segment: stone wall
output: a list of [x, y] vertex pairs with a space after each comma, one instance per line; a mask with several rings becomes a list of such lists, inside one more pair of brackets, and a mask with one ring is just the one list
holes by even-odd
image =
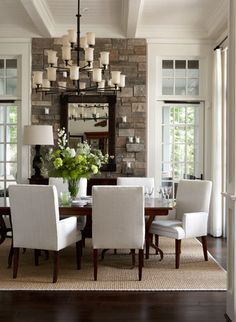
[[[117, 171], [111, 175], [116, 176], [122, 173], [126, 175], [125, 165], [129, 162], [131, 163], [132, 175], [137, 176], [144, 176], [146, 173], [146, 43], [145, 39], [96, 39], [95, 52], [95, 60], [99, 56], [99, 52], [107, 49], [110, 53], [110, 60], [111, 70], [119, 70], [126, 75], [126, 87], [117, 95], [116, 118], [116, 157]], [[52, 124], [55, 132], [60, 127], [60, 110], [59, 97], [56, 95], [48, 95], [32, 92], [32, 124]], [[46, 58], [43, 54], [44, 50], [51, 48], [58, 51], [58, 55], [61, 51], [58, 39], [50, 39], [34, 38], [32, 41], [32, 70], [42, 70], [43, 63]], [[140, 144], [127, 145], [127, 138], [136, 136], [140, 137]], [[127, 124], [121, 124], [121, 117], [127, 115]], [[48, 109], [49, 114], [45, 114], [45, 108]]]

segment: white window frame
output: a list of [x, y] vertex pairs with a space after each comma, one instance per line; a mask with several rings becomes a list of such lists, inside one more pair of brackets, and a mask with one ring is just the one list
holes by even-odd
[[31, 39], [15, 39], [13, 38], [9, 39], [5, 38], [0, 40], [0, 57], [8, 58], [11, 57], [17, 57], [18, 79], [18, 86], [17, 87], [18, 91], [16, 97], [8, 96], [1, 96], [0, 99], [2, 101], [9, 100], [13, 100], [19, 106], [18, 123], [18, 164], [17, 166], [18, 170], [17, 183], [28, 183], [28, 179], [30, 174], [30, 147], [22, 144], [22, 139], [24, 126], [31, 123]]

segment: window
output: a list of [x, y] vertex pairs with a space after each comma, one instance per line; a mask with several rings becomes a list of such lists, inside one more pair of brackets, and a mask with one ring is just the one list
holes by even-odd
[[0, 102], [0, 197], [7, 197], [7, 189], [10, 184], [16, 183], [17, 171], [17, 106], [13, 104], [4, 104]]
[[17, 59], [0, 59], [0, 96], [17, 96]]
[[203, 109], [202, 104], [176, 104], [172, 103], [162, 105], [162, 171], [161, 176], [162, 186], [166, 186], [171, 185], [174, 189], [176, 183], [183, 178], [200, 178], [203, 171]]
[[199, 95], [199, 60], [162, 60], [162, 95], [172, 95], [191, 96], [195, 96]]

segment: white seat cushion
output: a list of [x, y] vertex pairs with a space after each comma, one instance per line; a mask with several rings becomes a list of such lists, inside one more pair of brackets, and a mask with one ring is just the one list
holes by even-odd
[[184, 239], [185, 237], [185, 232], [182, 226], [182, 221], [178, 220], [157, 220], [153, 222], [151, 226], [150, 231], [151, 234], [155, 234], [160, 236], [164, 236], [177, 239]]

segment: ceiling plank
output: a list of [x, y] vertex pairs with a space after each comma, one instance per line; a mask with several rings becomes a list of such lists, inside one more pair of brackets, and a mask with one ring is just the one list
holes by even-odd
[[45, 0], [20, 0], [25, 9], [42, 37], [53, 37], [55, 29], [55, 23], [53, 17], [49, 8]]
[[135, 38], [137, 31], [139, 20], [142, 14], [143, 8], [144, 0], [129, 0], [127, 1], [126, 2], [126, 7], [123, 12], [127, 12], [123, 14], [125, 14], [126, 22], [125, 24], [126, 28], [126, 37], [129, 38]]

